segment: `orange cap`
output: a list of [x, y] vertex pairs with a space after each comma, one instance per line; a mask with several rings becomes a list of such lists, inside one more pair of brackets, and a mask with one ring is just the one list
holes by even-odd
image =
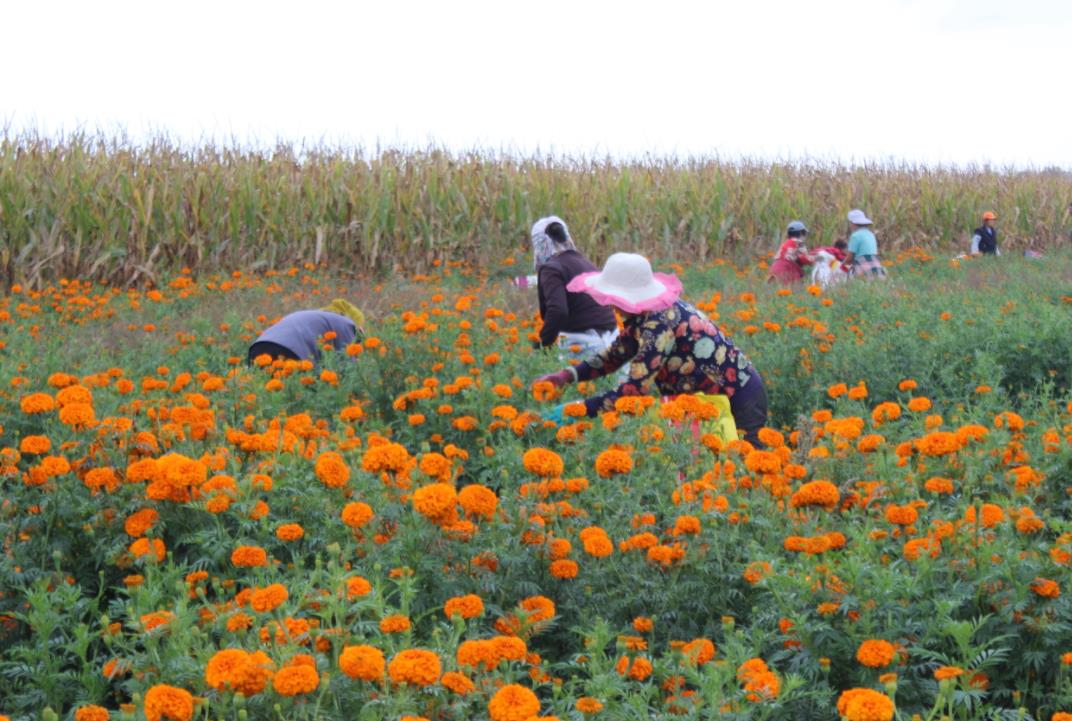
[[996, 214], [992, 211], [988, 211], [983, 214], [982, 218], [984, 221], [991, 220], [996, 220], [997, 218]]

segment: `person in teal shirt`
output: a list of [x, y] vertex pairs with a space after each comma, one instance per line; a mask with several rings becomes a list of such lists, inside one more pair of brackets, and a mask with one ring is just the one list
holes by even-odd
[[871, 229], [872, 222], [861, 209], [853, 209], [848, 213], [847, 218], [850, 224], [850, 234], [846, 257], [842, 266], [850, 275], [870, 279], [883, 278], [887, 275], [878, 255], [877, 240]]

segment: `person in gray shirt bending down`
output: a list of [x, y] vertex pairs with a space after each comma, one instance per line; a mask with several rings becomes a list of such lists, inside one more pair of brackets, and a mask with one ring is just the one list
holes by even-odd
[[321, 357], [320, 344], [328, 333], [334, 334], [329, 341], [336, 351], [341, 351], [354, 342], [364, 322], [364, 313], [345, 300], [337, 299], [321, 310], [303, 310], [290, 313], [262, 332], [249, 348], [248, 363], [252, 365], [257, 357], [267, 355], [272, 359], [307, 360], [319, 365]]

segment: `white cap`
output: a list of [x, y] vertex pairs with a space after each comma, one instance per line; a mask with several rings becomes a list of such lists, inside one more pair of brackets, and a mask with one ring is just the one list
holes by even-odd
[[855, 225], [871, 225], [872, 221], [866, 216], [862, 210], [858, 209], [853, 209], [846, 215], [849, 222]]

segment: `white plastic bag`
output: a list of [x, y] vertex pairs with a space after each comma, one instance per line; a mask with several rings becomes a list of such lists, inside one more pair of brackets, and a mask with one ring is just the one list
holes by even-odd
[[841, 264], [836, 257], [825, 251], [820, 250], [816, 254], [811, 276], [812, 284], [818, 285], [823, 288], [827, 288], [835, 284], [846, 281], [847, 275], [842, 269]]

